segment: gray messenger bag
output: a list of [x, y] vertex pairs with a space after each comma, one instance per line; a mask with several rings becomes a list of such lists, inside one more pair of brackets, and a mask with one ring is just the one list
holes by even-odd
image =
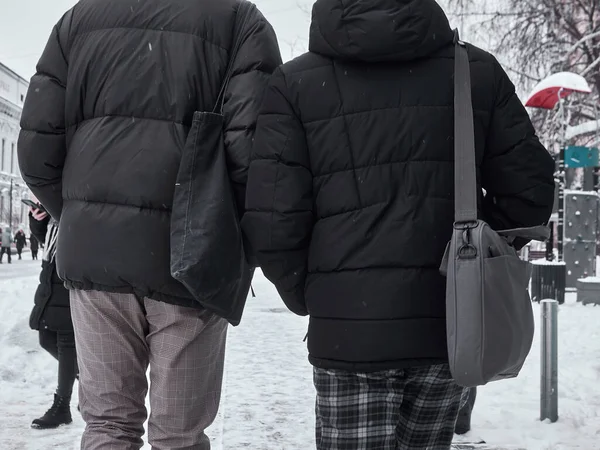
[[447, 340], [450, 369], [456, 382], [466, 388], [485, 384], [492, 381], [516, 377], [521, 369], [531, 348], [534, 332], [533, 312], [528, 287], [531, 271], [530, 264], [520, 259], [512, 244], [515, 238], [525, 238], [543, 241], [549, 237], [549, 229], [543, 226], [499, 231], [495, 231], [477, 216], [477, 194], [473, 111], [471, 97], [471, 77], [467, 50], [465, 44], [459, 40], [457, 33], [455, 49], [455, 220], [452, 238], [447, 248], [440, 271], [447, 276], [446, 294]]

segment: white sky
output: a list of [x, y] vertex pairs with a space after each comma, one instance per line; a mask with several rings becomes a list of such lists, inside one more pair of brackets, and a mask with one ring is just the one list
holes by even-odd
[[[0, 0], [0, 61], [28, 80], [35, 73], [35, 66], [44, 48], [51, 30], [54, 25], [66, 11], [76, 4], [77, 0]], [[278, 35], [283, 59], [288, 60], [291, 55], [291, 49], [289, 45], [299, 37], [307, 37], [309, 24], [308, 17], [296, 7], [296, 0], [253, 0], [271, 23]], [[311, 0], [305, 0], [306, 4], [311, 4]]]
[[[0, 0], [0, 61], [28, 80], [35, 72], [35, 66], [44, 48], [51, 30], [54, 25], [66, 11], [76, 4], [78, 0]], [[252, 0], [272, 24], [278, 36], [283, 59], [287, 60], [302, 53], [302, 47], [307, 45], [309, 22], [309, 17], [298, 8], [298, 4], [306, 5], [305, 9], [309, 11], [314, 0]], [[443, 5], [447, 0], [438, 0]], [[292, 49], [294, 42], [296, 47]]]

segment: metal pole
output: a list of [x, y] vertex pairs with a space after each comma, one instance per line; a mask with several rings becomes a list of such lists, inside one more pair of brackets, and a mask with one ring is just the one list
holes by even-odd
[[13, 182], [12, 177], [10, 181], [9, 201], [9, 226], [12, 232], [13, 222], [12, 224], [13, 212], [13, 202], [12, 204], [13, 198], [13, 193], [12, 195], [13, 189]]
[[594, 184], [595, 179], [594, 168], [592, 167], [586, 167], [582, 170], [584, 171], [583, 190], [586, 191], [594, 191], [595, 189], [595, 182]]
[[563, 261], [563, 252], [564, 230], [564, 208], [565, 174], [565, 150], [563, 146], [560, 151], [559, 156], [559, 181], [558, 204], [557, 236], [558, 257], [558, 261]]
[[564, 221], [564, 192], [566, 188], [566, 176], [565, 172], [566, 168], [565, 157], [565, 151], [567, 143], [566, 135], [567, 129], [567, 119], [566, 108], [564, 104], [563, 93], [564, 89], [562, 87], [558, 93], [559, 113], [561, 117], [561, 126], [562, 126], [560, 138], [561, 139], [559, 157], [559, 177], [558, 210], [557, 233], [558, 261], [563, 262]]
[[540, 420], [543, 421], [548, 419], [553, 423], [558, 420], [558, 408], [557, 363], [557, 322], [558, 302], [555, 300], [541, 300], [541, 344], [541, 387]]
[[550, 222], [549, 227], [550, 225], [550, 237], [546, 242], [546, 260], [549, 261], [553, 261], [554, 259], [554, 254], [553, 250], [554, 242], [554, 223]]

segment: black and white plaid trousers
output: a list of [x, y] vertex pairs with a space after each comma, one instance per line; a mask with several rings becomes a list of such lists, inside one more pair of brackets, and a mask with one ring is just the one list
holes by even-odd
[[452, 378], [448, 364], [370, 373], [357, 373], [338, 370], [314, 369], [314, 383], [317, 391], [316, 410], [316, 445], [318, 450], [447, 450], [451, 448], [455, 425], [464, 390]]

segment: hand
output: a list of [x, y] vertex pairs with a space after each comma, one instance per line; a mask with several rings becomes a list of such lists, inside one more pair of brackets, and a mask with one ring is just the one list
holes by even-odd
[[30, 208], [31, 213], [33, 218], [38, 221], [41, 221], [48, 217], [48, 213], [37, 208]]

